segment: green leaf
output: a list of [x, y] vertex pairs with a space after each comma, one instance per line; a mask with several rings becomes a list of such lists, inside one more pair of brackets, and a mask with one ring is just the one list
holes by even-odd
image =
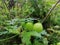
[[23, 32], [22, 37], [22, 42], [26, 44], [26, 45], [30, 45], [31, 44], [30, 40], [31, 34], [31, 32]]
[[38, 33], [34, 31], [28, 32], [24, 31], [22, 34], [22, 42], [27, 44], [28, 45], [32, 44], [31, 43], [30, 39], [32, 35], [33, 36], [37, 37], [41, 38], [41, 37], [40, 33]]
[[8, 31], [2, 31], [4, 32], [0, 32], [0, 35], [8, 34]]

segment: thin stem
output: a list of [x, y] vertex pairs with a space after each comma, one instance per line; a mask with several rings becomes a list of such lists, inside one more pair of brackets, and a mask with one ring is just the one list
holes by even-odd
[[47, 16], [43, 19], [42, 23], [47, 19], [50, 14], [54, 9], [56, 6], [60, 1], [60, 0], [58, 0], [56, 3], [49, 11], [46, 15]]
[[17, 36], [18, 35], [14, 35], [14, 36], [4, 39], [0, 40], [0, 42], [8, 40], [13, 38]]

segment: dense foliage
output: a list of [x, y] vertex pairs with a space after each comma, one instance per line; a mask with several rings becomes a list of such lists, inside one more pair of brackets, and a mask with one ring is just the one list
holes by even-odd
[[58, 0], [0, 0], [0, 45], [60, 45], [60, 3], [57, 4], [57, 5], [51, 13], [50, 13], [48, 18], [42, 23], [42, 22], [46, 16], [46, 15], [51, 8], [52, 7], [53, 7]]

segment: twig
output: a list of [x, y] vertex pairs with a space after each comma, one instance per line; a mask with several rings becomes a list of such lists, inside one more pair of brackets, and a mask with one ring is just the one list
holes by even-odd
[[14, 35], [14, 36], [4, 39], [1, 39], [0, 42], [8, 40], [13, 38], [17, 36], [18, 35]]
[[52, 29], [47, 29], [47, 31], [52, 31], [52, 32], [60, 35], [60, 31], [59, 31]]
[[60, 1], [60, 0], [58, 0], [56, 3], [49, 11], [46, 15], [46, 16], [42, 21], [42, 23], [47, 19], [50, 14], [54, 9], [56, 6]]

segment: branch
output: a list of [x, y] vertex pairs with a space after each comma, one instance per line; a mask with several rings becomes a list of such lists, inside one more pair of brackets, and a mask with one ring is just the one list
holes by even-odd
[[58, 0], [56, 3], [49, 11], [46, 15], [47, 16], [43, 19], [42, 23], [47, 19], [50, 14], [54, 9], [56, 6], [60, 1], [60, 0]]

